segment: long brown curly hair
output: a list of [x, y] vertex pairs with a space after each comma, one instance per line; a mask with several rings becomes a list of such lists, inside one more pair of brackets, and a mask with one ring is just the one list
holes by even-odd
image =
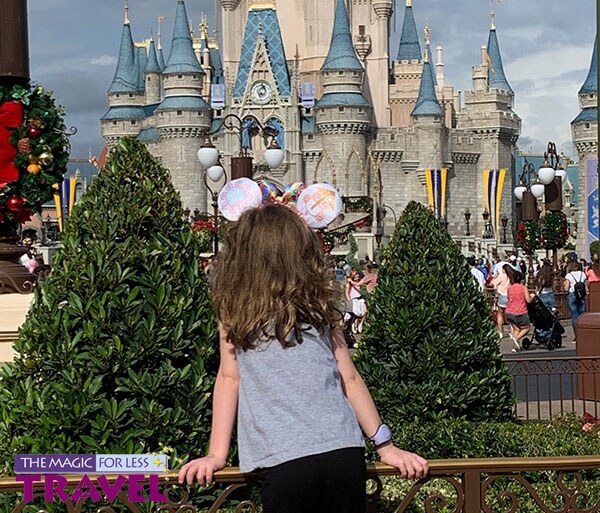
[[214, 275], [212, 299], [218, 317], [227, 329], [228, 339], [235, 347], [243, 350], [254, 348], [264, 340], [276, 338], [285, 348], [302, 342], [302, 329], [309, 325], [322, 332], [340, 322], [342, 315], [339, 309], [341, 295], [327, 267], [323, 248], [316, 235], [292, 209], [282, 205], [270, 204], [244, 212], [237, 222], [230, 224], [224, 239], [224, 247], [217, 260]]

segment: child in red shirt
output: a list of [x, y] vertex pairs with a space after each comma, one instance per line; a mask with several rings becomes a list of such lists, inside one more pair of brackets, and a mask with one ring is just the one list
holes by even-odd
[[519, 351], [521, 348], [520, 340], [529, 333], [530, 326], [530, 322], [528, 314], [527, 305], [532, 300], [532, 296], [523, 282], [524, 278], [523, 274], [507, 264], [503, 268], [509, 278], [510, 284], [507, 294], [506, 318], [510, 326], [510, 336], [514, 345], [513, 352]]

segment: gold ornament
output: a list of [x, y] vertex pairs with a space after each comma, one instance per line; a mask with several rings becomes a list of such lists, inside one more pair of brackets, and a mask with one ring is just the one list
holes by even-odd
[[41, 171], [41, 167], [37, 164], [29, 164], [27, 168], [28, 173], [35, 175], [39, 174]]
[[36, 155], [31, 154], [29, 155], [28, 156], [28, 160], [30, 164], [38, 164], [39, 162], [39, 157]]
[[49, 152], [45, 151], [39, 155], [39, 161], [42, 165], [46, 166], [50, 165], [53, 161], [54, 159], [53, 155]]

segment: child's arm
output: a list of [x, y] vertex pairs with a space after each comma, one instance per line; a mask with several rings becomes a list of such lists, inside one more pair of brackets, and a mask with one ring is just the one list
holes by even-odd
[[[354, 366], [342, 333], [337, 329], [332, 331], [332, 343], [334, 352], [338, 365], [345, 394], [354, 410], [363, 431], [368, 437], [372, 437], [377, 431], [382, 422], [370, 393], [362, 378]], [[416, 454], [399, 449], [391, 441], [376, 449], [382, 462], [398, 468], [402, 477], [413, 478], [422, 478], [428, 473], [428, 464], [426, 460]]]
[[227, 342], [227, 333], [220, 325], [220, 364], [213, 392], [213, 413], [209, 453], [204, 457], [194, 459], [182, 467], [178, 475], [179, 483], [186, 481], [189, 485], [196, 481], [202, 485], [211, 483], [214, 472], [225, 467], [230, 446], [231, 438], [237, 412], [237, 408], [239, 385], [239, 372], [235, 349], [233, 345]]

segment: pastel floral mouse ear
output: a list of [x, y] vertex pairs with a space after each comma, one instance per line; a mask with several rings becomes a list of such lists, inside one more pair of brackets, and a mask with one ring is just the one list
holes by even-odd
[[303, 190], [298, 199], [297, 204], [297, 210], [311, 228], [316, 229], [325, 228], [337, 218], [342, 213], [343, 207], [343, 202], [338, 192], [332, 185], [325, 183], [318, 183], [309, 186]]
[[257, 183], [246, 177], [233, 180], [227, 183], [221, 190], [218, 197], [218, 207], [223, 216], [230, 221], [238, 221], [243, 212], [247, 210], [261, 206], [263, 197], [261, 189]]

